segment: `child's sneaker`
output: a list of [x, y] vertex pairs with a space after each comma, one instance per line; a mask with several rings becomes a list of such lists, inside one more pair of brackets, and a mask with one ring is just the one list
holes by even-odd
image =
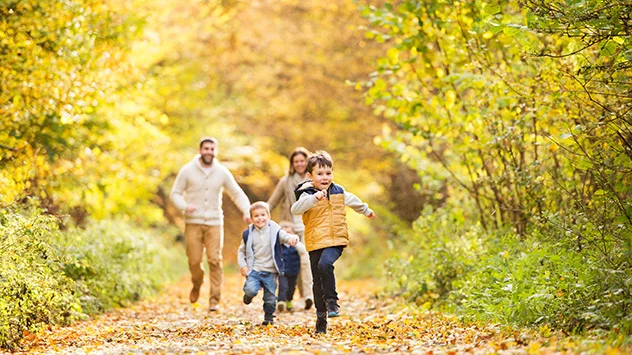
[[280, 313], [285, 311], [287, 305], [285, 301], [279, 301], [277, 304], [277, 312], [279, 312]]
[[327, 331], [327, 312], [317, 312], [317, 317], [315, 333], [320, 334], [325, 334]]
[[253, 297], [251, 297], [246, 294], [244, 294], [243, 299], [244, 304], [246, 304], [247, 305], [251, 303], [253, 299]]
[[333, 318], [331, 317], [336, 317], [340, 316], [339, 305], [338, 305], [336, 300], [335, 299], [331, 299], [326, 301], [328, 314], [328, 317]]
[[293, 310], [293, 306], [291, 301], [287, 301], [286, 304], [286, 308], [288, 312], [292, 312]]
[[265, 313], [264, 320], [262, 323], [262, 326], [274, 325], [274, 315], [270, 313]]

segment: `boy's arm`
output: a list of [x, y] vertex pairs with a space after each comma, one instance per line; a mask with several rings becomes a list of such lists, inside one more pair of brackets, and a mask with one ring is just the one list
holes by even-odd
[[247, 267], [246, 250], [246, 246], [243, 240], [243, 238], [238, 249], [238, 264], [240, 268]]
[[346, 191], [344, 193], [344, 201], [345, 205], [351, 208], [358, 213], [364, 215], [368, 217], [374, 216], [374, 212], [369, 208], [367, 203], [362, 202], [357, 196], [350, 192]]
[[299, 238], [297, 235], [291, 234], [290, 234], [282, 230], [279, 231], [279, 236], [281, 243], [286, 244], [293, 246], [294, 246], [299, 242]]
[[291, 207], [291, 213], [295, 215], [301, 215], [313, 207], [318, 203], [318, 199], [315, 196], [308, 193], [303, 193], [295, 203]]

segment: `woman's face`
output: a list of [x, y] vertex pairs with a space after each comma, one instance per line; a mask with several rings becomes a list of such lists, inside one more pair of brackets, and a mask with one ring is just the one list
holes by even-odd
[[307, 163], [306, 157], [302, 154], [296, 154], [292, 159], [292, 165], [294, 169], [297, 173], [301, 175], [305, 174]]

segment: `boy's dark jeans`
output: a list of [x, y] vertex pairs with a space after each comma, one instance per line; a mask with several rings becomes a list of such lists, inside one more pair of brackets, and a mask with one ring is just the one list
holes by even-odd
[[326, 300], [338, 300], [334, 270], [334, 264], [340, 257], [344, 249], [343, 245], [315, 250], [309, 252], [311, 267], [313, 278], [313, 286], [314, 300], [317, 312], [327, 312]]
[[292, 301], [296, 289], [298, 274], [296, 275], [287, 275], [279, 276], [278, 301]]

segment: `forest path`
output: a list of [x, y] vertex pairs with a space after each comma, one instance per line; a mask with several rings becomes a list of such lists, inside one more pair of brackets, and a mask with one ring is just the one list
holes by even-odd
[[315, 310], [303, 310], [303, 300], [295, 300], [295, 312], [277, 313], [274, 326], [259, 326], [263, 318], [261, 292], [248, 307], [242, 303], [242, 277], [235, 273], [227, 273], [225, 277], [221, 312], [209, 313], [207, 309], [208, 289], [204, 286], [199, 303], [193, 305], [188, 302], [190, 283], [187, 277], [167, 288], [159, 295], [128, 308], [114, 310], [89, 320], [76, 322], [66, 327], [54, 327], [39, 334], [27, 334], [19, 352], [33, 354], [236, 354], [244, 353], [257, 354], [271, 353], [312, 354], [373, 353], [429, 354], [548, 353], [555, 352], [536, 343], [519, 345], [520, 340], [505, 338], [491, 328], [465, 327], [455, 320], [441, 315], [410, 310], [388, 299], [380, 300], [374, 297], [376, 286], [372, 281], [339, 281], [341, 317], [330, 319], [327, 335], [314, 335]]

